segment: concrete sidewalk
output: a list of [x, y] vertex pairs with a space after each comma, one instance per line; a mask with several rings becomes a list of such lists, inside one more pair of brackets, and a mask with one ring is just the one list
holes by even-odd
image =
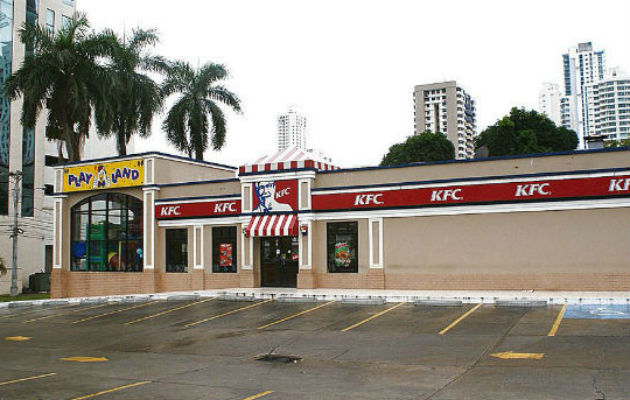
[[550, 291], [493, 291], [395, 290], [343, 289], [304, 289], [282, 288], [232, 288], [226, 289], [146, 294], [102, 296], [8, 302], [0, 303], [0, 308], [10, 308], [40, 306], [56, 306], [68, 304], [111, 302], [139, 302], [157, 300], [177, 301], [218, 296], [234, 300], [263, 299], [273, 299], [291, 301], [309, 301], [336, 300], [352, 302], [397, 302], [404, 301], [430, 304], [467, 303], [479, 303], [529, 306], [551, 304], [630, 304], [630, 292], [572, 292]]

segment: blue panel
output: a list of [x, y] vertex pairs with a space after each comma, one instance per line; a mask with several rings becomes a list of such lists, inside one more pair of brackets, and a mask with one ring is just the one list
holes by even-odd
[[630, 304], [599, 305], [589, 304], [582, 304], [580, 305], [569, 305], [565, 311], [564, 318], [583, 319], [630, 319]]

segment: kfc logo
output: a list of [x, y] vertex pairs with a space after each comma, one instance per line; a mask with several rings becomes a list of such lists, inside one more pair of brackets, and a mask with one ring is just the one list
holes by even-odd
[[431, 202], [439, 201], [456, 200], [462, 200], [461, 193], [462, 189], [449, 189], [445, 190], [436, 190], [432, 191], [431, 198]]
[[265, 213], [274, 212], [279, 212], [294, 211], [297, 207], [297, 180], [288, 180], [286, 181], [271, 181], [254, 183], [253, 188], [253, 212]]
[[219, 203], [215, 204], [214, 209], [214, 213], [219, 213], [217, 214], [231, 212], [236, 212], [236, 202], [229, 202], [227, 203]]
[[548, 190], [550, 185], [548, 182], [543, 184], [523, 184], [517, 185], [516, 190], [515, 197], [527, 197], [537, 195], [549, 195], [552, 193]]
[[162, 206], [160, 213], [160, 217], [167, 217], [180, 216], [181, 214], [180, 207], [182, 207], [178, 205], [176, 206]]
[[354, 203], [355, 207], [357, 205], [381, 205], [385, 203], [382, 200], [383, 193], [379, 193], [377, 194], [370, 194], [356, 195]]
[[623, 191], [628, 191], [630, 187], [630, 178], [623, 178], [621, 179], [611, 179], [610, 182], [608, 191], [610, 192]]

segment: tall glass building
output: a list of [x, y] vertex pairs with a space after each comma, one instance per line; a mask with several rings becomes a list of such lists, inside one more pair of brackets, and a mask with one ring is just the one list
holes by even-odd
[[[11, 267], [12, 251], [12, 242], [10, 234], [14, 216], [14, 182], [9, 173], [21, 171], [22, 176], [17, 207], [20, 228], [23, 233], [19, 237], [18, 258], [19, 288], [28, 285], [28, 276], [33, 273], [45, 270], [52, 265], [52, 217], [53, 199], [46, 194], [52, 194], [53, 172], [50, 166], [58, 163], [58, 144], [45, 139], [46, 121], [45, 112], [41, 113], [34, 129], [24, 128], [20, 123], [22, 99], [11, 101], [0, 93], [0, 255], [7, 266]], [[33, 54], [33, 44], [23, 44], [19, 38], [19, 30], [25, 23], [38, 24], [53, 32], [63, 24], [64, 18], [71, 18], [75, 11], [75, 0], [0, 0], [0, 87], [12, 73], [21, 65], [24, 58]], [[9, 291], [11, 274], [0, 277], [0, 295]]]

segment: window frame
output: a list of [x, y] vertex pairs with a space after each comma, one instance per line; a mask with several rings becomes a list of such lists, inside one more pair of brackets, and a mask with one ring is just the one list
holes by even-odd
[[[85, 198], [72, 206], [70, 212], [70, 264], [69, 268], [71, 272], [143, 272], [143, 242], [144, 238], [143, 223], [143, 201], [133, 196], [117, 192], [99, 193]], [[112, 266], [109, 255], [114, 252], [118, 257], [117, 266]], [[104, 208], [95, 210], [93, 205], [97, 202], [104, 202]], [[83, 256], [75, 257], [75, 250], [82, 247]], [[84, 237], [81, 236], [81, 223], [86, 224]], [[102, 222], [101, 235], [97, 234], [96, 229]], [[101, 266], [98, 263], [99, 253], [103, 259]], [[84, 259], [84, 265], [80, 266], [80, 259]], [[134, 252], [130, 253], [129, 248], [135, 248]], [[124, 260], [120, 260], [124, 250]]]

